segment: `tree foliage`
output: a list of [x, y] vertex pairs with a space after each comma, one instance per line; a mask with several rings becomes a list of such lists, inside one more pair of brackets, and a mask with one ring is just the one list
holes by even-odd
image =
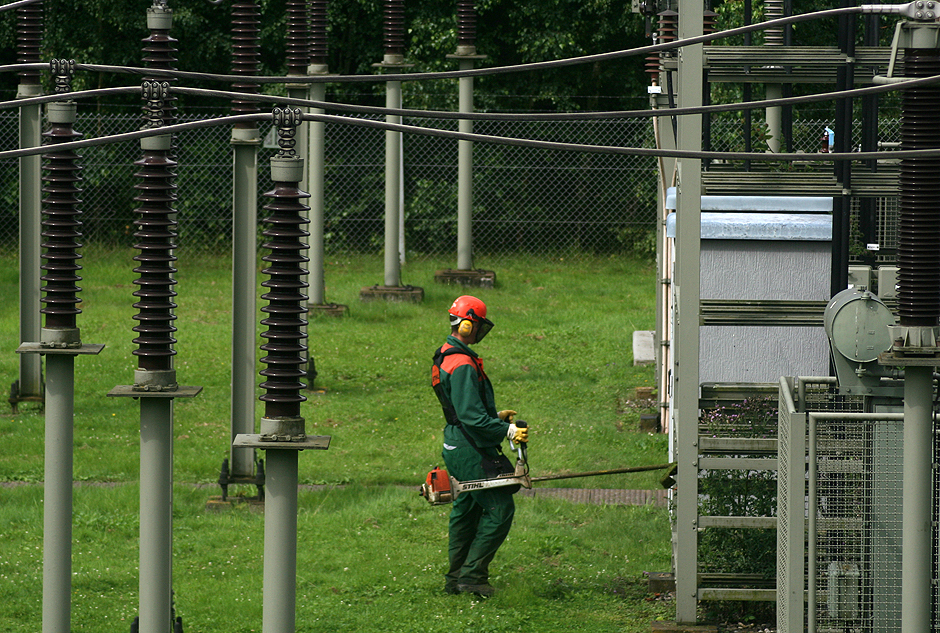
[[[477, 51], [486, 57], [479, 66], [499, 66], [528, 63], [618, 50], [646, 44], [642, 17], [631, 12], [630, 0], [549, 0], [545, 1], [481, 0], [477, 4]], [[622, 100], [644, 96], [643, 58], [633, 58], [564, 69], [517, 73], [478, 79], [479, 107], [503, 110], [609, 109], [623, 106]], [[148, 35], [146, 24], [147, 0], [91, 0], [67, 6], [45, 1], [42, 59], [65, 58], [91, 64], [141, 66], [142, 40]], [[205, 0], [168, 0], [175, 17], [171, 35], [178, 40], [178, 69], [228, 74], [231, 66], [231, 1], [215, 5]], [[333, 0], [328, 7], [329, 71], [340, 74], [377, 74], [374, 64], [383, 60], [383, 2], [379, 0]], [[414, 73], [457, 69], [457, 62], [446, 57], [456, 52], [456, 2], [438, 0], [406, 1], [406, 60]], [[261, 74], [273, 75], [285, 74], [285, 0], [259, 0]], [[454, 107], [455, 93], [451, 86], [436, 82], [406, 82], [406, 104], [416, 107]], [[380, 83], [331, 84], [331, 98], [348, 102], [381, 103], [384, 90]], [[0, 18], [0, 64], [16, 64], [16, 11], [7, 11]], [[75, 80], [76, 90], [132, 84], [137, 80], [128, 75], [81, 73]], [[11, 72], [0, 77], [2, 91], [15, 91], [17, 79]]]

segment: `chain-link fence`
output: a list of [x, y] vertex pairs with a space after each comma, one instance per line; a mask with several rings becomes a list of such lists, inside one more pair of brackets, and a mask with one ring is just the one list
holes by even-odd
[[[619, 253], [630, 251], [653, 229], [656, 216], [656, 160], [649, 157], [548, 150], [481, 142], [474, 144], [474, 197], [473, 232], [475, 253], [493, 256], [518, 252]], [[328, 254], [340, 252], [380, 252], [384, 247], [384, 210], [385, 138], [383, 130], [332, 123], [326, 125], [324, 244]], [[456, 252], [457, 166], [458, 143], [454, 140], [408, 133], [403, 138], [403, 181], [405, 245], [409, 256], [446, 256]], [[232, 164], [229, 126], [222, 125], [179, 134], [177, 181], [180, 245], [206, 247], [222, 252], [231, 244], [231, 192]], [[83, 171], [81, 204], [84, 242], [110, 246], [133, 244], [135, 162], [142, 154], [137, 141], [88, 147], [80, 152]], [[477, 121], [473, 130], [478, 134], [607, 146], [655, 147], [649, 119], [606, 119], [582, 121]], [[0, 248], [15, 248], [18, 232], [18, 160], [0, 161]], [[140, 115], [105, 112], [80, 113], [74, 129], [91, 138], [139, 129]], [[711, 147], [718, 152], [743, 149], [741, 115], [715, 118], [711, 123]], [[826, 119], [794, 121], [794, 151], [817, 152]], [[17, 113], [0, 112], [0, 142], [5, 149], [18, 147]], [[266, 146], [260, 153], [259, 192], [270, 189], [268, 161], [276, 149]], [[405, 124], [457, 131], [457, 122], [435, 119], [405, 119]], [[882, 141], [893, 142], [899, 139], [896, 121], [880, 122]], [[755, 149], [762, 141], [758, 132], [753, 139]], [[261, 128], [262, 135], [270, 131], [269, 123]], [[180, 117], [182, 123], [200, 117]]]
[[[656, 166], [652, 158], [531, 149], [487, 143], [474, 144], [474, 247], [476, 252], [494, 254], [523, 251], [621, 252], [631, 249], [635, 229], [652, 229], [655, 216]], [[326, 125], [325, 176], [325, 239], [327, 251], [380, 252], [384, 246], [384, 204], [385, 136], [383, 131], [333, 123]], [[405, 244], [410, 256], [445, 256], [456, 251], [457, 141], [408, 133], [403, 138], [403, 177]], [[228, 125], [183, 132], [178, 138], [177, 201], [180, 245], [225, 248], [230, 245], [232, 160]], [[141, 157], [138, 141], [87, 147], [80, 152], [83, 176], [81, 202], [84, 242], [107, 245], [133, 244], [135, 161]], [[549, 122], [477, 122], [473, 131], [480, 134], [617, 146], [653, 147], [651, 124], [646, 120]], [[7, 248], [15, 247], [18, 231], [18, 160], [0, 161], [3, 186], [0, 211], [0, 244]], [[90, 138], [139, 129], [138, 114], [80, 114], [74, 128]], [[7, 149], [17, 147], [17, 115], [9, 112], [0, 115], [0, 140]], [[260, 155], [259, 192], [270, 190], [268, 160], [276, 150], [265, 146]], [[406, 124], [456, 130], [458, 122], [427, 119], [406, 119]], [[270, 130], [270, 123], [260, 130], [263, 136]], [[182, 123], [198, 117], [180, 117]]]

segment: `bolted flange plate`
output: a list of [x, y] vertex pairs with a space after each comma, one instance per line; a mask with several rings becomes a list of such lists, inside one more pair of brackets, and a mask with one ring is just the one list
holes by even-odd
[[289, 450], [328, 450], [331, 439], [331, 436], [315, 436], [307, 435], [303, 440], [283, 441], [273, 440], [275, 441], [262, 440], [263, 436], [259, 434], [237, 434], [232, 444], [233, 447], [238, 448], [280, 449]]
[[202, 390], [203, 386], [184, 386], [180, 385], [173, 390], [157, 391], [144, 391], [133, 385], [120, 385], [113, 388], [106, 396], [111, 397], [153, 398], [189, 398], [197, 396]]
[[16, 353], [23, 354], [39, 353], [43, 355], [47, 354], [72, 355], [98, 355], [106, 345], [101, 344], [83, 344], [77, 347], [50, 347], [40, 343], [23, 343], [17, 348]]

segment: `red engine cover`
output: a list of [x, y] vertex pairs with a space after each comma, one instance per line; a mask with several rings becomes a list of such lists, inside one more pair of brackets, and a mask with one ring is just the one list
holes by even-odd
[[432, 492], [440, 493], [445, 492], [450, 492], [450, 483], [447, 471], [438, 467], [436, 467], [428, 473], [426, 480], [426, 487]]

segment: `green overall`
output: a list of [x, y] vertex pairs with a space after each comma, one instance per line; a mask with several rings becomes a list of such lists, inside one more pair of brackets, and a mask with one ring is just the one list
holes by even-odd
[[[471, 445], [460, 426], [470, 435], [481, 450], [493, 456], [498, 455], [500, 442], [506, 437], [509, 425], [498, 418], [492, 386], [483, 369], [482, 362], [474, 351], [453, 336], [449, 336], [441, 351], [456, 347], [461, 351], [444, 356], [438, 373], [436, 365], [432, 370], [443, 388], [443, 393], [453, 406], [459, 425], [448, 423], [444, 430], [444, 444], [442, 454], [448, 473], [460, 481], [484, 478], [480, 453]], [[509, 533], [514, 514], [513, 495], [504, 488], [496, 488], [462, 493], [453, 503], [449, 526], [449, 569], [445, 576], [445, 590], [454, 591], [457, 584], [479, 585], [488, 584], [489, 566], [499, 548]]]

